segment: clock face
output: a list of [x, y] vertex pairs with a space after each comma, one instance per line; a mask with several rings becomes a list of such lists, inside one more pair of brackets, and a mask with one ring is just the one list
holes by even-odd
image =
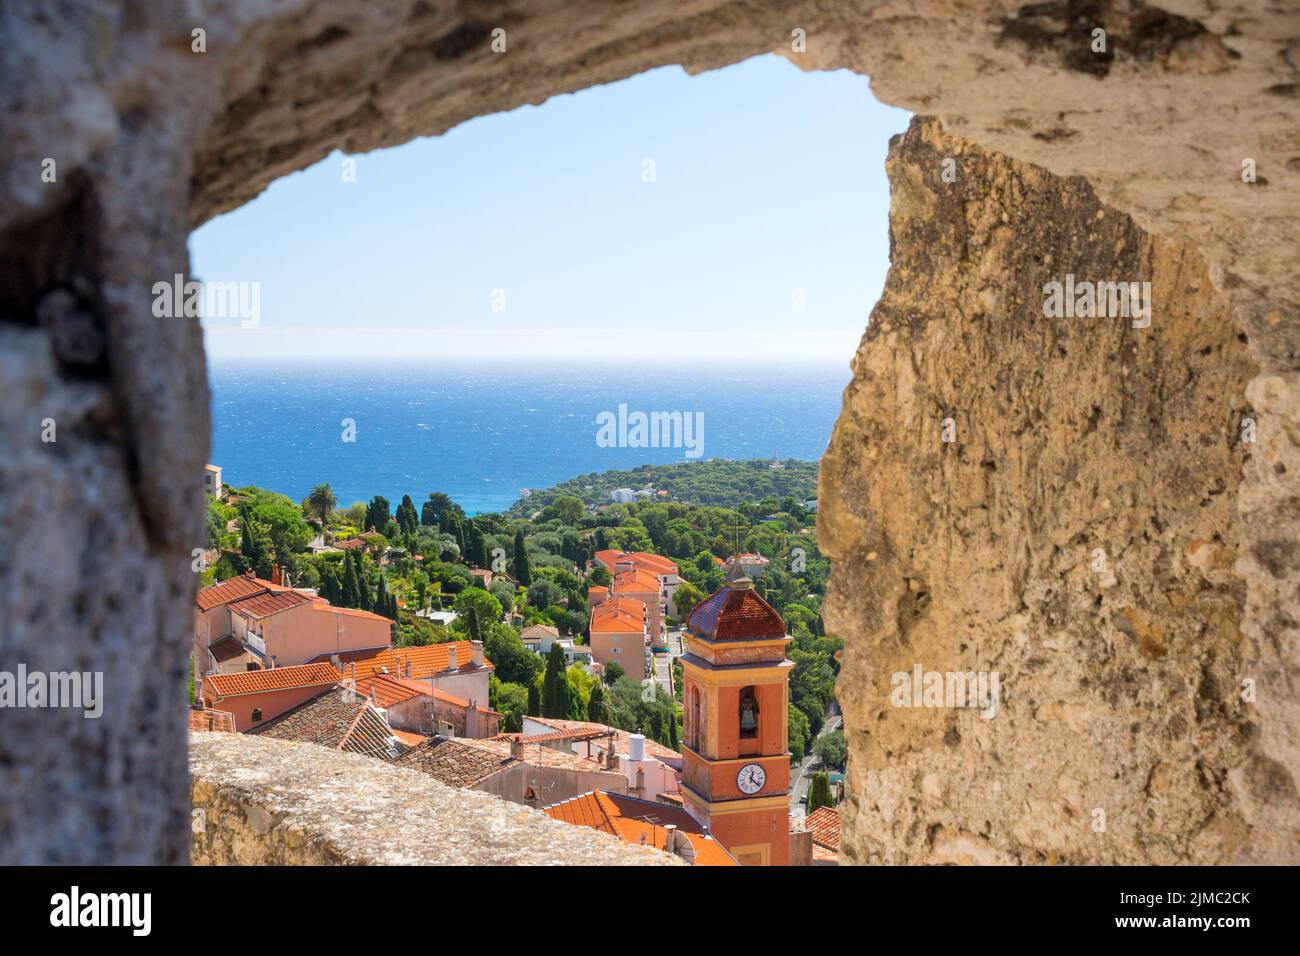
[[737, 776], [737, 785], [745, 794], [753, 794], [759, 792], [765, 784], [766, 774], [761, 765], [750, 763], [741, 768]]

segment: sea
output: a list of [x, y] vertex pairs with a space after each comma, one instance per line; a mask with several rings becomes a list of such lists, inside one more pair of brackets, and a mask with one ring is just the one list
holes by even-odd
[[[851, 373], [847, 364], [641, 364], [631, 355], [627, 361], [538, 366], [515, 362], [493, 365], [447, 364], [432, 360], [398, 362], [342, 361], [281, 363], [220, 359], [210, 365], [213, 429], [212, 462], [223, 469], [223, 482], [234, 486], [257, 485], [301, 501], [316, 484], [329, 482], [342, 507], [382, 494], [395, 506], [406, 493], [418, 504], [434, 491], [448, 494], [471, 514], [504, 510], [518, 500], [523, 489], [541, 489], [587, 473], [688, 460], [774, 458], [818, 459], [826, 448]], [[598, 426], [620, 415], [681, 411], [703, 425], [697, 447], [628, 447]]]

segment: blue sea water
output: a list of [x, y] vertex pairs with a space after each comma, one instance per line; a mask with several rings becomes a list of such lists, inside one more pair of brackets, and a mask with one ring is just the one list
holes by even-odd
[[[395, 504], [407, 493], [419, 504], [432, 490], [447, 493], [470, 513], [504, 510], [516, 501], [522, 488], [540, 489], [585, 473], [685, 460], [684, 449], [598, 446], [596, 416], [626, 403], [630, 411], [703, 412], [703, 458], [819, 458], [827, 444], [850, 373], [847, 363], [790, 365], [639, 365], [632, 362], [538, 368], [516, 363], [493, 366], [443, 365], [433, 361], [381, 364], [362, 362], [276, 364], [225, 361], [212, 364], [213, 462], [222, 467], [227, 484], [261, 486], [300, 500], [317, 484], [329, 481], [342, 506], [380, 494]], [[343, 442], [344, 418], [355, 421], [356, 442]]]

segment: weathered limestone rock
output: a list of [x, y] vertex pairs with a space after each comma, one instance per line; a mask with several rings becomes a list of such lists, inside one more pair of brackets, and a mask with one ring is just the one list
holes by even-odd
[[[1201, 256], [1188, 243], [1154, 238], [1098, 199], [1087, 184], [985, 152], [918, 120], [890, 148], [892, 269], [857, 357], [834, 440], [823, 462], [821, 540], [835, 560], [832, 628], [864, 632], [846, 659], [839, 686], [852, 736], [846, 854], [856, 862], [1166, 863], [1296, 859], [1296, 803], [1288, 772], [1260, 735], [1261, 709], [1243, 700], [1243, 680], [1252, 679], [1259, 698], [1286, 693], [1241, 632], [1247, 596], [1238, 558], [1248, 546], [1237, 512], [1243, 471], [1259, 447], [1242, 440], [1243, 421], [1256, 414], [1246, 389], [1257, 370], [1224, 297], [1215, 292]], [[1155, 300], [1148, 329], [1124, 318], [1044, 318], [1043, 286], [1069, 272], [1079, 279], [1150, 280]], [[892, 707], [891, 674], [922, 671], [1000, 673], [1001, 705], [989, 720], [972, 709]], [[955, 182], [943, 181], [944, 158], [954, 159]]]
[[501, 800], [489, 794], [450, 788], [427, 775], [363, 756], [317, 746], [228, 733], [191, 733], [190, 738], [192, 863], [204, 864], [273, 865], [385, 864], [389, 865], [684, 865], [678, 857], [649, 848], [631, 845], [599, 831], [555, 821], [539, 811]]
[[[1063, 175], [1086, 176], [1103, 200], [1147, 230], [1195, 245], [1156, 244], [1112, 213], [1065, 248], [1103, 262], [1093, 242], [1124, 240], [1114, 264], [1143, 267], [1183, 319], [1148, 334], [1171, 348], [1134, 353], [1031, 323], [1017, 340], [989, 304], [984, 319], [942, 297], [958, 291], [953, 266], [930, 261], [895, 268], [882, 317], [895, 331], [868, 338], [830, 462], [824, 535], [840, 561], [830, 613], [846, 640], [846, 673], [867, 680], [896, 656], [886, 609], [856, 600], [848, 584], [874, 548], [882, 570], [866, 572], [866, 594], [893, 596], [904, 570], [929, 588], [930, 614], [955, 620], [978, 578], [989, 594], [970, 610], [982, 653], [994, 651], [994, 615], [1020, 596], [1033, 615], [1080, 584], [1053, 584], [1074, 558], [1065, 515], [1090, 477], [1115, 492], [1079, 532], [1131, 543], [1115, 574], [1125, 605], [1105, 604], [1100, 639], [1118, 655], [1119, 612], [1140, 647], [1166, 649], [1154, 663], [1190, 685], [1188, 647], [1202, 589], [1220, 595], [1240, 639], [1198, 684], [1225, 713], [1191, 722], [1228, 736], [1197, 741], [1199, 765], [1228, 778], [1198, 794], [1185, 778], [1186, 747], [1151, 778], [1172, 803], [1139, 828], [1131, 781], [1169, 727], [1145, 715], [1107, 799], [1156, 857], [1296, 859], [1295, 781], [1300, 769], [1300, 698], [1294, 687], [1300, 576], [1300, 273], [1294, 267], [1300, 203], [1300, 12], [1266, 0], [1171, 0], [1159, 7], [1128, 1], [957, 4], [862, 0], [591, 0], [578, 5], [557, 0], [273, 0], [46, 4], [15, 0], [0, 7], [0, 318], [5, 432], [0, 456], [0, 665], [104, 668], [110, 700], [102, 720], [71, 725], [57, 711], [0, 712], [0, 860], [177, 861], [186, 854], [182, 681], [191, 589], [189, 550], [202, 542], [199, 478], [211, 426], [197, 323], [151, 315], [151, 285], [188, 271], [187, 231], [337, 148], [354, 153], [439, 133], [464, 120], [672, 63], [696, 72], [775, 50], [804, 68], [849, 68], [869, 75], [881, 100], [937, 117], [965, 139]], [[982, 479], [1010, 508], [1035, 501], [1050, 513], [1020, 516], [988, 506], [1029, 554], [1004, 555], [994, 571], [958, 563], [984, 559], [992, 533], [956, 504], [885, 547], [872, 535], [902, 532], [871, 506], [883, 473], [939, 493], [926, 453], [872, 427], [855, 397], [880, 389], [878, 364], [896, 348], [939, 349], [984, 329], [988, 367], [912, 353], [920, 395], [889, 395], [909, 415], [967, 394], [960, 441], [999, 468]], [[860, 801], [845, 841], [848, 858], [975, 859], [986, 844], [1016, 859], [1049, 847], [1082, 860], [1112, 852], [1072, 844], [1056, 800], [1021, 791], [1021, 827], [996, 813], [965, 837], [974, 817], [953, 811], [929, 839], [905, 836], [929, 818], [902, 793], [903, 770]], [[986, 244], [961, 250], [991, 300], [1009, 313], [1032, 306], [1029, 283], [1013, 288], [1002, 268], [1031, 262], [1035, 249], [1013, 249], [1050, 215], [1032, 192], [973, 195], [967, 230]], [[1093, 719], [1075, 709], [1093, 692], [1042, 682], [1043, 719], [1006, 721], [1025, 735], [1012, 757], [999, 737], [998, 760], [1056, 765], [1063, 739], [1051, 726]], [[1173, 503], [1120, 496], [1139, 436], [1127, 402], [1149, 410], [1155, 394], [1174, 411], [1143, 452]], [[848, 686], [855, 786], [907, 741], [867, 736], [868, 689]], [[938, 220], [894, 229], [933, 229], [949, 250], [958, 225], [923, 173], [899, 187], [898, 206]], [[1100, 410], [1078, 473], [1052, 477], [1047, 465], [1077, 461], [1060, 443], [1093, 405], [1063, 405], [1073, 394], [1091, 396]], [[1061, 649], [1043, 646], [1042, 670], [1072, 674], [1083, 621], [1067, 601]], [[1228, 406], [1255, 414], [1259, 442], [1248, 453], [1225, 451]], [[1255, 674], [1260, 696], [1245, 714], [1228, 707], [1220, 682]], [[1117, 680], [1128, 662], [1092, 647], [1090, 688]], [[1140, 545], [1119, 514], [1159, 509], [1159, 524]], [[1086, 205], [1078, 185], [1022, 171], [1056, 198]], [[1208, 461], [1175, 476], [1172, 436], [1199, 449]], [[921, 794], [951, 808], [964, 786], [939, 775]], [[1227, 338], [1210, 340], [1190, 317], [1203, 297]], [[985, 488], [959, 473], [950, 449], [956, 502], [970, 505]], [[994, 774], [994, 756], [968, 740], [969, 774]], [[1192, 438], [1193, 396], [1223, 391]], [[58, 443], [39, 441], [46, 406], [62, 417]], [[1173, 807], [1199, 808], [1208, 822], [1195, 838]], [[1019, 437], [978, 416], [1019, 411]], [[1164, 685], [1147, 691], [1155, 708], [1180, 698]], [[1215, 493], [1200, 507], [1201, 468], [1211, 468]], [[1076, 416], [1053, 423], [1028, 416], [1047, 407]], [[1055, 792], [1091, 801], [1088, 789], [1056, 781]], [[1097, 26], [1108, 31], [1107, 53], [1089, 50]], [[1175, 550], [1208, 529], [1203, 552]], [[977, 218], [995, 208], [1009, 217], [1001, 228]], [[928, 636], [927, 653], [964, 653]], [[493, 30], [506, 30], [506, 53], [491, 51]], [[916, 723], [914, 745], [929, 748], [930, 730]], [[1257, 181], [1242, 182], [1244, 160], [1256, 161]], [[1109, 355], [1134, 378], [1105, 374]], [[966, 384], [995, 386], [975, 403]], [[806, 52], [791, 50], [793, 31], [806, 34]], [[1070, 368], [1046, 348], [1060, 340]], [[881, 818], [864, 821], [869, 796]]]

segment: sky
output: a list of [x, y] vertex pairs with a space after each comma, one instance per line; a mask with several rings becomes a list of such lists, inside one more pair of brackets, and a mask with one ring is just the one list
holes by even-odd
[[883, 164], [889, 137], [904, 129], [909, 115], [876, 102], [864, 77], [844, 71], [805, 73], [773, 54], [693, 77], [673, 66], [462, 124], [441, 136], [355, 156], [355, 181], [345, 181], [343, 153], [275, 182], [255, 200], [202, 226], [190, 236], [192, 273], [207, 282], [257, 283], [245, 317], [204, 318], [208, 356], [221, 359], [369, 359], [674, 361], [718, 357], [762, 361], [848, 361], [858, 344], [888, 267], [888, 188]]

